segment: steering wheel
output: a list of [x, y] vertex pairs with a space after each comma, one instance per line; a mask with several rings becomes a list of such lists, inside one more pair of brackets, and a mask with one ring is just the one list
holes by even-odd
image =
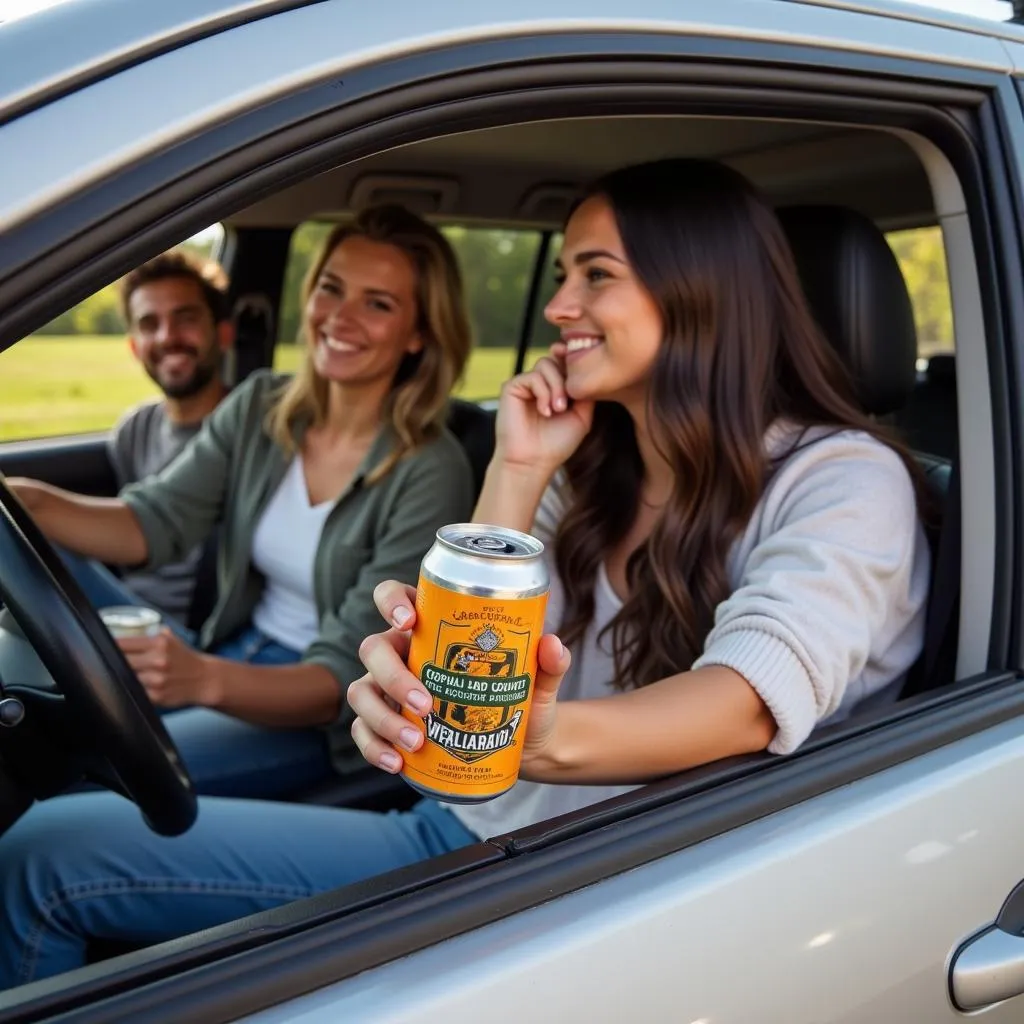
[[174, 744], [152, 704], [110, 634], [54, 550], [0, 475], [0, 596], [59, 690], [77, 743], [93, 757], [106, 761], [126, 795], [138, 805], [150, 829], [162, 835], [180, 835], [192, 825], [199, 810], [191, 781]]

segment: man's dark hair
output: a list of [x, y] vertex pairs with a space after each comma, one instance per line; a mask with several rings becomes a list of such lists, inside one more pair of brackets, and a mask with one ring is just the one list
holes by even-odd
[[216, 261], [202, 258], [182, 249], [172, 249], [149, 260], [126, 275], [120, 282], [121, 311], [126, 325], [131, 327], [130, 302], [131, 296], [139, 287], [156, 281], [178, 278], [193, 280], [198, 286], [215, 323], [228, 319], [228, 280], [224, 271]]

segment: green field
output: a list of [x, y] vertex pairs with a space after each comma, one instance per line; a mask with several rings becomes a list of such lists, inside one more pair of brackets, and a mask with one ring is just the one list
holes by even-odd
[[[121, 336], [47, 337], [31, 336], [0, 354], [0, 441], [103, 430], [111, 426], [126, 408], [159, 392], [135, 362]], [[464, 383], [457, 393], [468, 398], [495, 397], [513, 367], [513, 349], [487, 348], [474, 352]], [[293, 346], [280, 346], [274, 362], [279, 369], [290, 370], [297, 364], [301, 350]]]

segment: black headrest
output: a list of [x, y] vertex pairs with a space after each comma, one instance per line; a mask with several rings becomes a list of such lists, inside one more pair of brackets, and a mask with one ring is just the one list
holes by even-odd
[[784, 207], [777, 212], [794, 254], [804, 290], [820, 327], [843, 359], [853, 377], [860, 401], [867, 412], [880, 415], [896, 411], [908, 401], [915, 382], [917, 339], [910, 296], [897, 261], [883, 234], [869, 218], [849, 208], [825, 205]]
[[447, 423], [447, 427], [464, 448], [470, 463], [474, 478], [475, 492], [478, 496], [482, 488], [485, 473], [494, 450], [495, 440], [496, 414], [492, 411], [487, 410], [472, 402], [450, 397]]

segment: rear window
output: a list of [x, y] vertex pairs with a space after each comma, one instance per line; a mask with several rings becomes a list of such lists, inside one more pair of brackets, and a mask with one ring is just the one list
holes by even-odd
[[923, 369], [930, 356], [938, 354], [952, 354], [955, 349], [951, 297], [946, 258], [941, 229], [936, 226], [891, 232], [886, 237], [897, 258], [911, 296], [918, 338], [919, 367]]
[[[461, 397], [479, 399], [497, 396], [501, 385], [512, 373], [534, 268], [541, 244], [541, 233], [533, 230], [511, 230], [469, 226], [449, 225], [442, 228], [460, 262], [475, 342], [463, 380], [455, 392]], [[306, 273], [333, 225], [326, 222], [307, 222], [294, 231], [286, 272], [279, 330], [274, 362], [276, 368], [287, 371], [295, 370], [301, 356], [299, 343], [301, 289]]]

